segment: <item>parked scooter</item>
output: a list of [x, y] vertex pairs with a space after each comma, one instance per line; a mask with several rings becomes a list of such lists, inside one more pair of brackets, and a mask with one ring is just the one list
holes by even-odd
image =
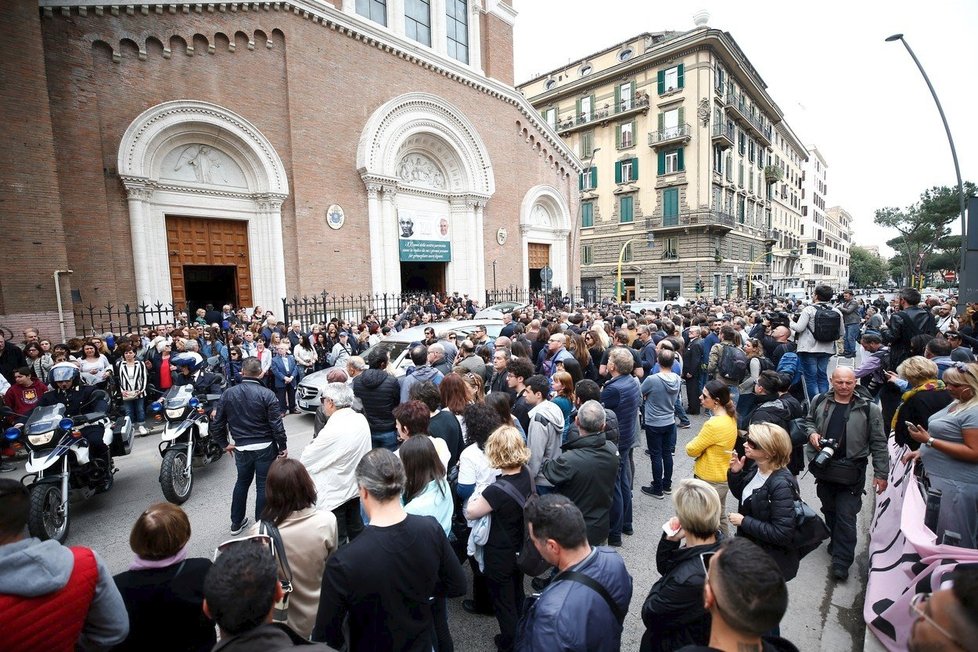
[[[110, 456], [107, 468], [103, 459], [90, 460], [88, 443], [81, 429], [93, 427], [104, 429], [103, 441], [109, 448], [111, 456], [128, 455], [132, 450], [133, 432], [132, 424], [128, 416], [122, 417], [113, 422], [105, 411], [99, 411], [67, 417], [65, 404], [35, 407], [22, 429], [15, 427], [8, 428], [4, 436], [11, 441], [21, 439], [29, 451], [26, 474], [21, 481], [29, 484], [31, 502], [28, 517], [28, 529], [31, 536], [44, 540], [53, 539], [63, 543], [67, 537], [70, 525], [70, 502], [84, 499], [111, 489], [115, 468]], [[105, 393], [100, 390], [93, 395], [93, 403], [106, 401]], [[17, 416], [6, 409], [5, 415]]]

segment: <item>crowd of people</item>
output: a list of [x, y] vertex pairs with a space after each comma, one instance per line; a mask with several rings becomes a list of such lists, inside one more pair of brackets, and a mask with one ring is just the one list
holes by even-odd
[[[478, 306], [466, 299], [423, 297], [389, 320], [370, 313], [359, 323], [282, 324], [262, 310], [198, 314], [198, 321], [44, 346], [36, 331], [25, 332], [24, 349], [0, 340], [0, 373], [12, 382], [3, 399], [23, 415], [31, 393], [42, 394], [53, 362], [72, 362], [89, 385], [111, 384], [125, 403], [144, 402], [148, 387], [167, 389], [178, 356], [194, 353], [227, 380], [211, 424], [222, 447], [235, 456], [238, 473], [231, 510], [231, 541], [221, 546], [216, 562], [186, 558], [191, 523], [178, 506], [153, 504], [137, 519], [130, 541], [136, 560], [112, 584], [96, 556], [61, 551], [61, 584], [27, 593], [0, 584], [0, 592], [33, 600], [95, 585], [88, 618], [60, 636], [135, 649], [166, 641], [178, 649], [281, 649], [310, 643], [354, 650], [453, 650], [447, 600], [461, 597], [464, 611], [497, 619], [496, 650], [618, 650], [633, 591], [632, 577], [617, 551], [634, 534], [633, 489], [638, 475], [641, 495], [673, 502], [676, 515], [665, 523], [655, 556], [659, 577], [642, 603], [643, 650], [797, 649], [780, 635], [779, 626], [803, 552], [796, 545], [799, 472], [810, 470], [828, 531], [832, 576], [842, 583], [849, 578], [858, 539], [856, 523], [871, 462], [873, 489], [884, 491], [889, 470], [888, 437], [906, 446], [929, 486], [942, 492], [937, 537], [974, 549], [978, 532], [978, 369], [973, 305], [957, 314], [953, 300], [922, 303], [918, 291], [905, 288], [893, 302], [860, 300], [819, 285], [809, 306], [790, 301], [708, 302], [637, 314], [614, 304], [585, 307], [529, 305], [504, 315], [496, 338], [482, 325], [467, 336], [440, 325], [447, 318], [473, 315]], [[293, 390], [304, 373], [329, 368], [312, 442], [290, 459], [282, 417], [295, 407]], [[58, 545], [23, 539], [24, 490], [0, 483], [0, 561], [20, 554], [28, 573], [32, 547]], [[937, 616], [918, 600], [923, 631], [937, 622], [960, 641], [974, 630], [976, 581], [965, 572], [943, 599], [961, 609]], [[390, 332], [425, 325], [424, 336], [409, 347], [410, 366], [397, 377], [386, 348], [372, 346]], [[693, 478], [672, 478], [678, 435], [704, 410], [708, 418], [681, 449], [693, 460]], [[169, 608], [187, 625], [178, 632], [152, 616]], [[244, 510], [251, 483], [258, 493], [253, 523]], [[126, 410], [138, 424], [145, 413], [133, 406]]]

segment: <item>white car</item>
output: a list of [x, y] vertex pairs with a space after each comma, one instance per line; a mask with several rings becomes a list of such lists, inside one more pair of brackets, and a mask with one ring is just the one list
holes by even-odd
[[665, 301], [634, 301], [627, 306], [628, 310], [635, 313], [639, 313], [643, 310], [663, 310], [671, 308], [677, 308], [686, 306], [688, 302], [684, 297], [679, 296], [674, 299]]
[[[394, 376], [399, 378], [405, 374], [407, 368], [413, 365], [408, 354], [412, 344], [421, 342], [425, 339], [424, 331], [429, 327], [434, 328], [436, 333], [450, 331], [465, 336], [475, 331], [478, 326], [485, 324], [488, 338], [494, 341], [504, 327], [500, 319], [472, 319], [474, 320], [433, 322], [409, 328], [392, 334], [374, 345], [388, 350], [391, 362], [390, 367]], [[299, 408], [304, 411], [314, 413], [320, 405], [320, 393], [327, 383], [327, 376], [331, 368], [307, 374], [299, 383], [296, 393], [296, 401]], [[359, 354], [365, 355], [366, 349]]]

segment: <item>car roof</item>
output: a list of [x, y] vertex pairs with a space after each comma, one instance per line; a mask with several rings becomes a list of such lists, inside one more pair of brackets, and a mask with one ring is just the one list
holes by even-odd
[[381, 341], [402, 342], [410, 342], [421, 341], [425, 339], [424, 331], [429, 327], [434, 329], [437, 334], [444, 331], [455, 331], [467, 334], [473, 331], [480, 325], [491, 326], [495, 325], [502, 326], [503, 322], [499, 319], [474, 319], [470, 320], [457, 320], [433, 322], [409, 328], [390, 334]]

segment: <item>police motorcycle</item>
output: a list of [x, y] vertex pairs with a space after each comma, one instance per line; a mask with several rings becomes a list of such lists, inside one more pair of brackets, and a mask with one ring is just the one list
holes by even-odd
[[170, 503], [181, 504], [189, 499], [193, 485], [193, 468], [206, 466], [220, 459], [225, 452], [209, 433], [210, 408], [220, 397], [224, 383], [223, 377], [205, 369], [205, 362], [198, 353], [190, 352], [171, 357], [170, 365], [177, 369], [173, 385], [165, 395], [151, 405], [151, 411], [162, 414], [165, 424], [159, 448], [162, 459], [159, 479], [164, 496]]
[[[22, 482], [29, 483], [30, 497], [28, 527], [30, 535], [42, 540], [53, 539], [63, 543], [67, 539], [70, 523], [70, 502], [82, 500], [111, 489], [115, 471], [112, 456], [129, 455], [132, 449], [133, 427], [128, 415], [114, 420], [109, 416], [110, 402], [108, 394], [103, 390], [79, 386], [79, 370], [75, 365], [66, 362], [53, 365], [50, 380], [55, 389], [46, 393], [21, 428], [13, 427], [4, 432], [8, 440], [21, 439], [30, 453]], [[90, 452], [90, 438], [98, 438], [109, 449], [105, 457]]]

